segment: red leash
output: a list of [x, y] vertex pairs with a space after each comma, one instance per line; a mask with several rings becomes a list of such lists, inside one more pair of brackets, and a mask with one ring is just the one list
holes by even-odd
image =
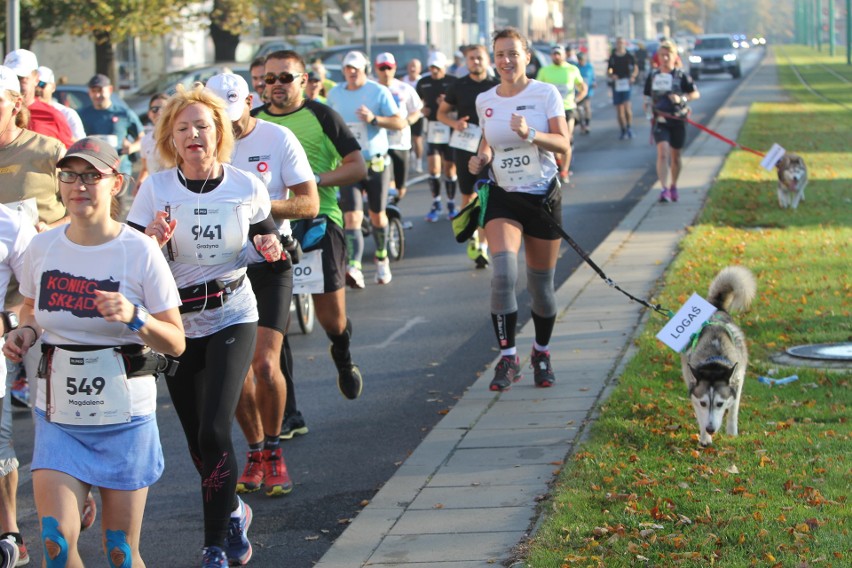
[[655, 114], [663, 117], [667, 119], [678, 120], [683, 120], [716, 138], [734, 147], [737, 147], [762, 157], [766, 157], [766, 154], [751, 148], [747, 147], [727, 138], [715, 131], [686, 117], [679, 117], [665, 113], [655, 111]]

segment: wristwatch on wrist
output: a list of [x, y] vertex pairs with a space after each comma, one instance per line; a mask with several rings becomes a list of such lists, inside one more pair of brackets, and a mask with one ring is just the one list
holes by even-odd
[[18, 315], [14, 312], [9, 311], [0, 312], [0, 317], [2, 320], [4, 327], [4, 334], [5, 334], [17, 328], [19, 323]]
[[528, 131], [528, 134], [525, 140], [529, 143], [532, 144], [535, 138], [537, 133], [536, 129], [530, 127]]
[[134, 307], [134, 311], [132, 320], [126, 324], [129, 329], [135, 333], [140, 331], [147, 321], [150, 313], [142, 306], [137, 303]]
[[378, 126], [378, 121], [377, 116], [374, 115], [373, 119], [370, 122], [370, 124], [374, 126]]

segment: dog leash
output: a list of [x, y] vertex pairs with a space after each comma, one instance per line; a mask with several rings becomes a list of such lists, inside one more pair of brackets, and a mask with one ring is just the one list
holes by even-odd
[[[507, 192], [498, 186], [489, 184], [491, 189], [497, 187], [516, 202], [529, 210], [536, 212], [565, 240], [586, 263], [594, 270], [607, 285], [622, 293], [630, 299], [648, 308], [653, 310], [670, 319], [675, 315], [672, 311], [664, 308], [659, 304], [652, 304], [646, 300], [637, 297], [623, 289], [614, 281], [606, 275], [600, 267], [593, 261], [589, 255], [556, 221], [543, 207], [539, 208], [521, 199], [515, 199], [511, 192]], [[560, 183], [556, 181], [557, 185]]]
[[682, 120], [692, 125], [718, 139], [732, 146], [754, 154], [761, 157], [766, 157], [765, 153], [759, 151], [743, 145], [726, 137], [719, 133], [699, 123], [692, 120], [687, 116], [681, 117], [658, 111], [655, 110], [655, 116], [660, 116], [666, 119], [677, 120]]

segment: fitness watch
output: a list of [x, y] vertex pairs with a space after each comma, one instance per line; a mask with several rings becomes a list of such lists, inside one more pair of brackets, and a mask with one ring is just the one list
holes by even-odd
[[129, 329], [135, 333], [140, 331], [147, 321], [150, 313], [142, 306], [137, 304], [138, 305], [134, 305], [134, 311], [132, 320], [126, 324]]
[[321, 184], [320, 176], [319, 174], [315, 174], [315, 181], [317, 186], [320, 186]]
[[2, 320], [4, 327], [4, 334], [5, 334], [15, 329], [19, 326], [19, 320], [18, 315], [14, 312], [9, 311], [0, 312], [0, 317]]
[[537, 133], [536, 129], [529, 127], [528, 135], [527, 136], [525, 140], [529, 143], [532, 144], [535, 138]]
[[376, 116], [374, 114], [374, 118], [370, 121], [370, 124], [374, 126], [378, 126], [378, 120]]

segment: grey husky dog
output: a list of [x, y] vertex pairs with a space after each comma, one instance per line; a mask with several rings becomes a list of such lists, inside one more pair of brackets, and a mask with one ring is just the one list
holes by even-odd
[[776, 165], [779, 183], [778, 181], [777, 195], [780, 207], [796, 209], [800, 201], [804, 200], [804, 191], [808, 181], [808, 171], [805, 163], [802, 157], [793, 153], [787, 153]]
[[733, 321], [729, 313], [747, 309], [756, 294], [757, 286], [755, 276], [747, 269], [740, 266], [730, 266], [721, 270], [710, 285], [708, 301], [718, 309], [692, 339], [685, 351], [681, 354], [683, 375], [699, 427], [699, 441], [702, 446], [712, 445], [712, 436], [720, 429], [725, 412], [729, 411], [726, 430], [728, 435], [734, 436], [738, 434], [738, 414], [741, 394], [748, 363], [748, 356], [745, 334]]

